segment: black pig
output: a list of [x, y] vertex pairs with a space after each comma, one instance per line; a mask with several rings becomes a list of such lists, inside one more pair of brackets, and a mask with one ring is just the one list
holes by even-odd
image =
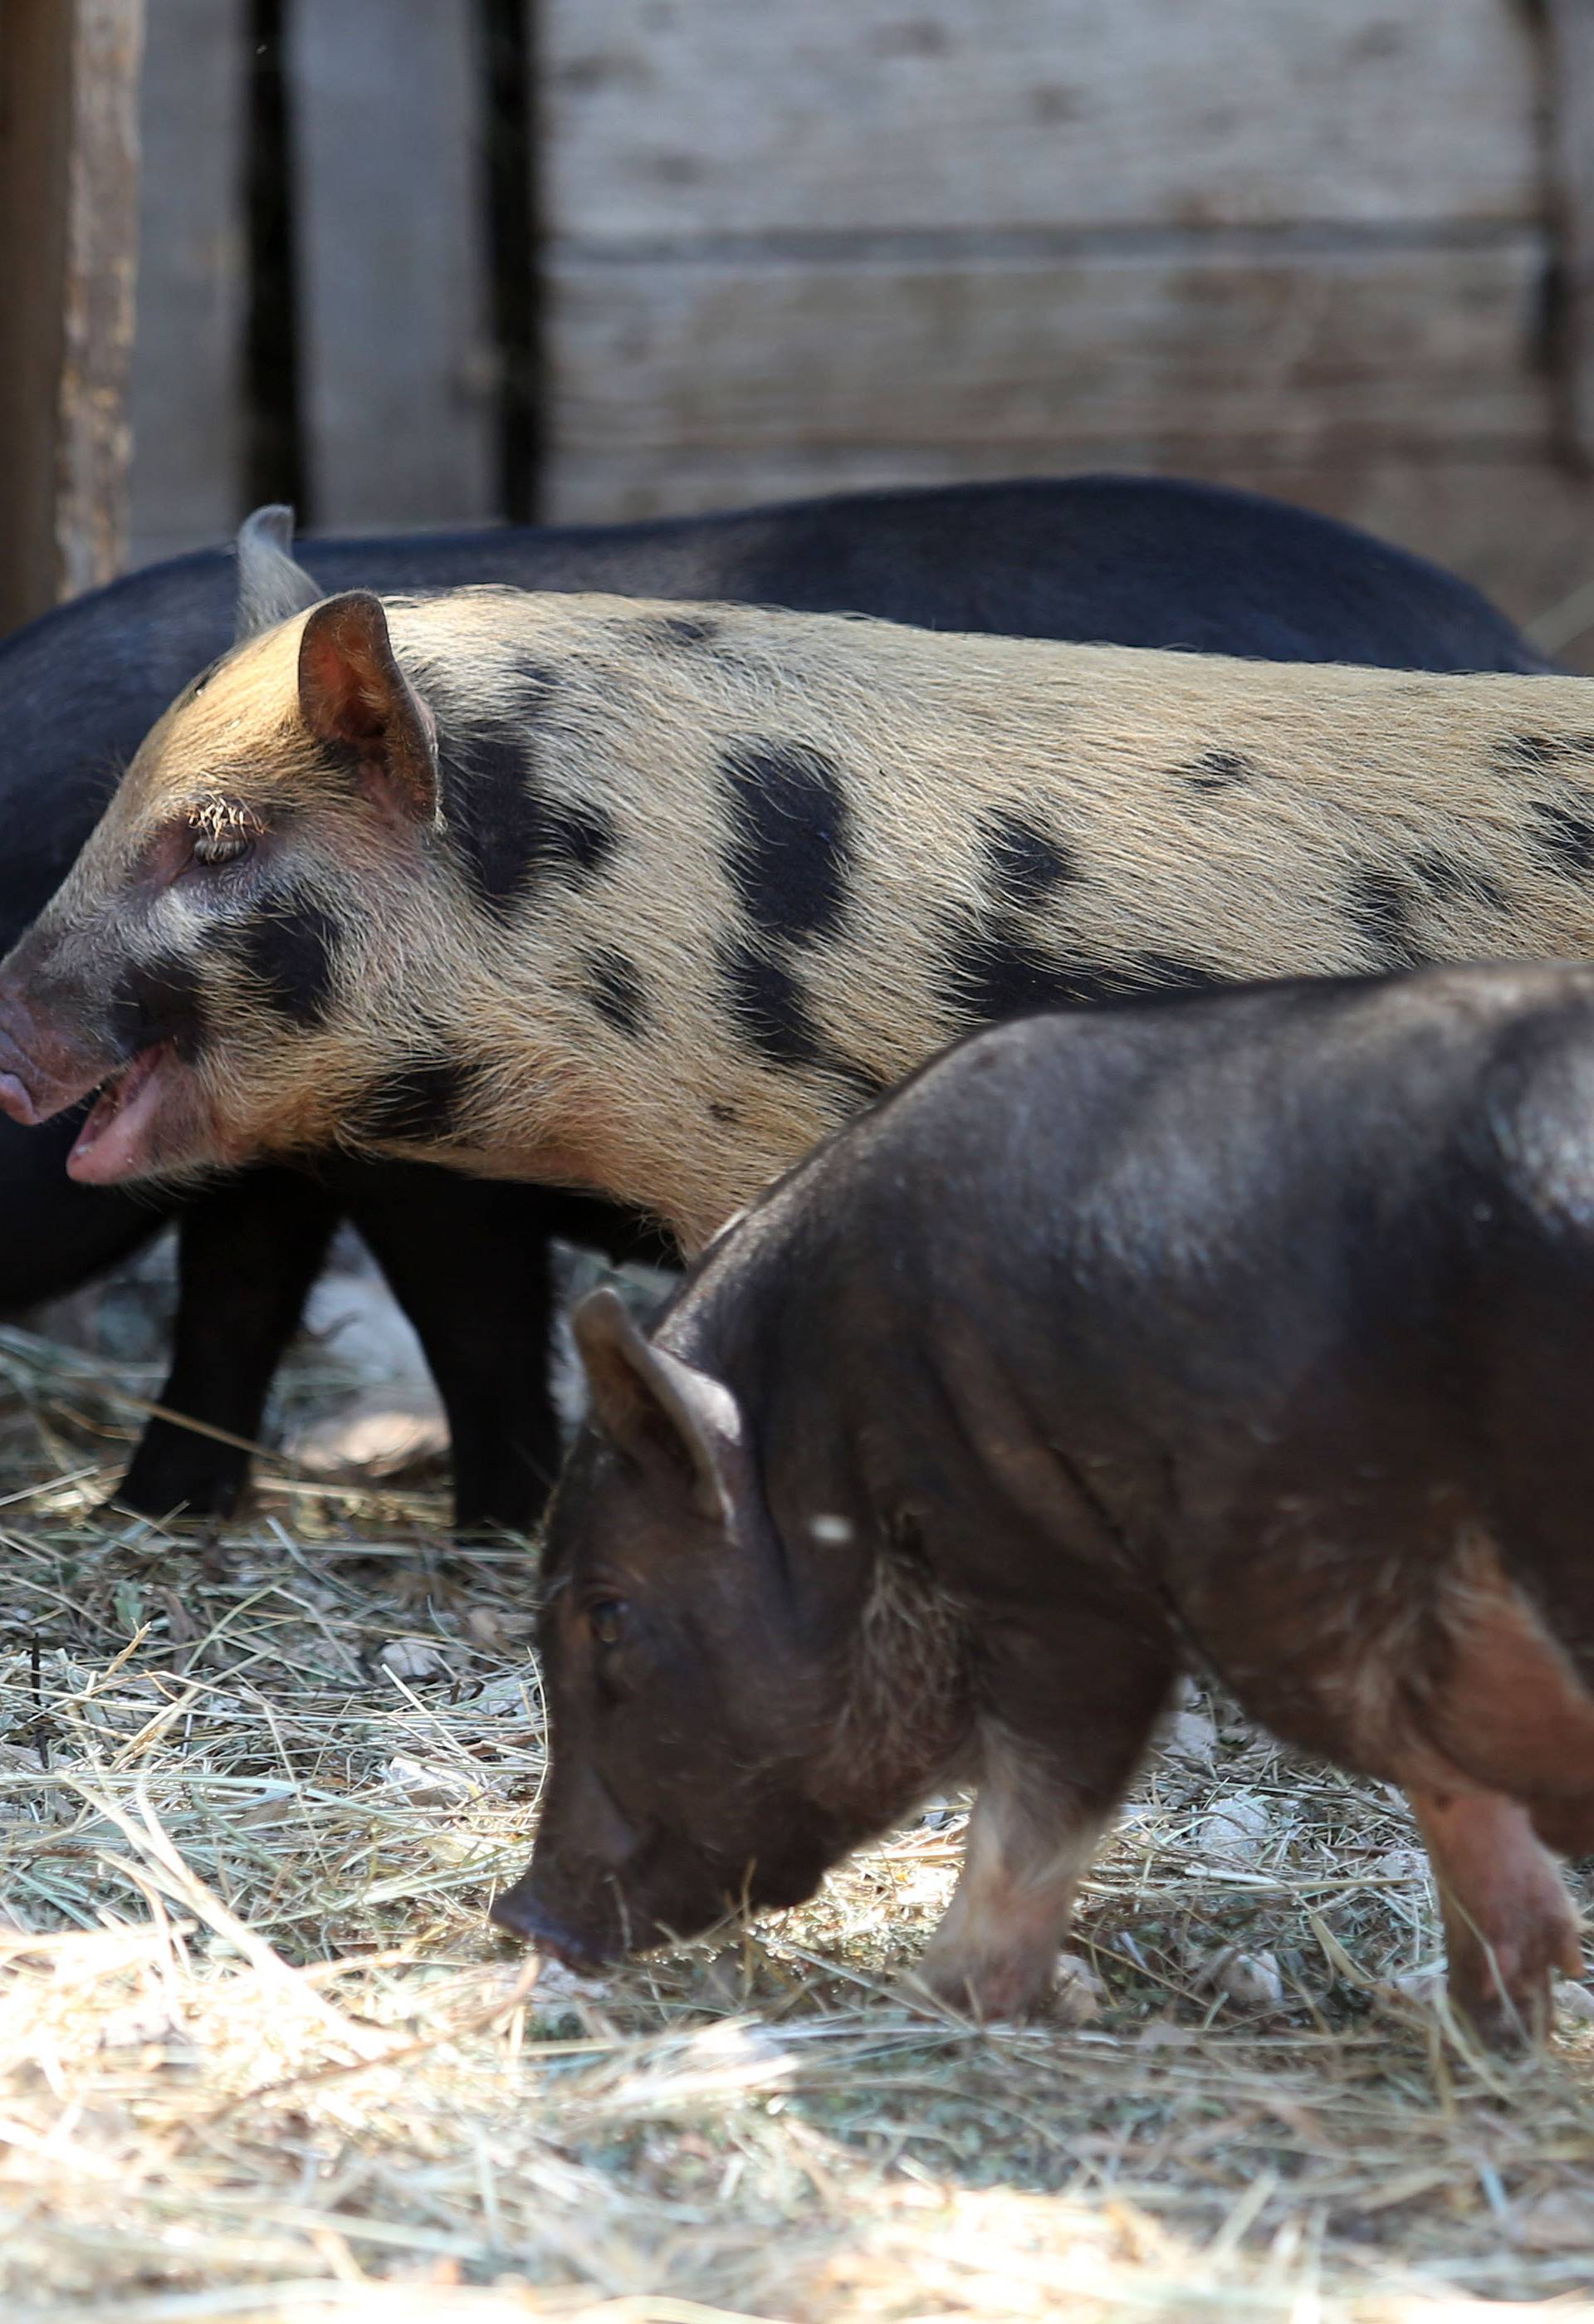
[[922, 1968], [936, 1994], [994, 2016], [1044, 1993], [1077, 1885], [1184, 1667], [1212, 1670], [1282, 1739], [1406, 1789], [1443, 1901], [1453, 1999], [1492, 2043], [1543, 2026], [1552, 1969], [1580, 1970], [1576, 1922], [1545, 1849], [1594, 1849], [1594, 1595], [1586, 1538], [1594, 1480], [1594, 970], [1548, 965], [1429, 971], [1383, 980], [1297, 982], [1041, 1017], [967, 1040], [798, 1166], [711, 1247], [647, 1338], [602, 1294], [577, 1313], [594, 1409], [553, 1504], [542, 1641], [553, 1761], [530, 1873], [493, 1904], [497, 1920], [580, 1965], [703, 1929], [735, 1900], [794, 1904], [840, 1856], [959, 1773], [979, 1784], [961, 1884]]

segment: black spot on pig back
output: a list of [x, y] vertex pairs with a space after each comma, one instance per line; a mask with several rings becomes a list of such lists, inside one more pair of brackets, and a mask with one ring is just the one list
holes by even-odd
[[1200, 792], [1218, 792], [1248, 783], [1255, 779], [1258, 770], [1254, 763], [1241, 753], [1223, 749], [1212, 749], [1174, 769], [1175, 775], [1193, 789]]
[[764, 936], [797, 941], [836, 931], [843, 917], [850, 853], [850, 810], [839, 769], [824, 752], [802, 743], [751, 741], [729, 748], [721, 762], [729, 829], [723, 859], [727, 877], [748, 919]]
[[266, 1005], [288, 1020], [307, 1028], [324, 1023], [331, 1009], [339, 942], [337, 921], [317, 903], [290, 890], [267, 900], [244, 922], [217, 933], [216, 945], [242, 965], [257, 981]]
[[110, 1007], [114, 1027], [130, 1056], [159, 1041], [170, 1040], [180, 1056], [190, 1063], [203, 1046], [206, 1021], [200, 963], [193, 955], [174, 951], [128, 965], [120, 978]]
[[439, 757], [445, 827], [467, 883], [479, 903], [498, 918], [507, 918], [547, 875], [585, 881], [603, 872], [619, 842], [615, 819], [599, 802], [552, 795], [538, 779], [535, 729], [555, 689], [552, 676], [529, 669], [521, 675], [526, 690], [524, 714], [512, 721], [479, 718], [443, 739]]
[[659, 616], [644, 617], [631, 625], [636, 641], [654, 650], [666, 651], [712, 645], [720, 633], [721, 622], [713, 616], [692, 613], [671, 613]]
[[1517, 733], [1502, 738], [1496, 753], [1504, 771], [1510, 772], [1548, 769], [1588, 761], [1594, 753], [1594, 734], [1572, 733], [1558, 734]]
[[468, 1067], [439, 1052], [415, 1056], [369, 1092], [357, 1109], [358, 1128], [364, 1136], [380, 1141], [434, 1141], [447, 1139], [468, 1113], [471, 1075]]

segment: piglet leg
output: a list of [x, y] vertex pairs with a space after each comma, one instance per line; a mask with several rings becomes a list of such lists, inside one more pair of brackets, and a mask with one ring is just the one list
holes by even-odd
[[1042, 2004], [1050, 1989], [1080, 1881], [1138, 1765], [1171, 1687], [1172, 1668], [1113, 1636], [1066, 1671], [1027, 1672], [1018, 1663], [993, 1679], [989, 1691], [1001, 1704], [1001, 1713], [981, 1721], [979, 1788], [957, 1888], [920, 1962], [915, 1981], [942, 2003], [987, 2021], [1021, 2016]]
[[1582, 1966], [1578, 1923], [1557, 1868], [1534, 1835], [1527, 1809], [1499, 1793], [1413, 1789], [1409, 1794], [1433, 1868], [1445, 1928], [1450, 1997], [1488, 2046], [1505, 2049], [1543, 2039], [1551, 2024], [1551, 1972], [1580, 1976]]

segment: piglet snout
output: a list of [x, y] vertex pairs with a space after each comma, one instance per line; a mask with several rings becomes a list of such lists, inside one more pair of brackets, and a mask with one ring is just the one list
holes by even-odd
[[576, 1973], [590, 1973], [603, 1965], [599, 1957], [579, 1934], [536, 1894], [533, 1875], [530, 1874], [493, 1899], [488, 1915], [495, 1924], [554, 1958]]

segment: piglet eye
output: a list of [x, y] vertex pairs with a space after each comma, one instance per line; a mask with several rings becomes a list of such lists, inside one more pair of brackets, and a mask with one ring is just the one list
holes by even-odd
[[627, 1609], [625, 1601], [616, 1597], [594, 1600], [587, 1609], [588, 1621], [594, 1639], [602, 1646], [613, 1646], [618, 1643], [622, 1634]]

